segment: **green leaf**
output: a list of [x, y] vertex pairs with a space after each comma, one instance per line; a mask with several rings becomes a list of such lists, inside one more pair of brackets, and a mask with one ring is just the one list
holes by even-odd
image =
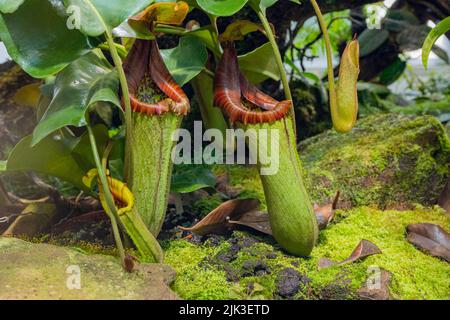
[[154, 0], [127, 0], [125, 4], [123, 0], [63, 0], [67, 8], [72, 8], [79, 21], [80, 30], [84, 33], [90, 36], [98, 36], [103, 34], [108, 27], [111, 30], [118, 26], [128, 18], [133, 15], [144, 9], [151, 4]]
[[22, 5], [24, 1], [25, 0], [0, 0], [0, 11], [3, 13], [12, 13], [18, 9], [20, 5]]
[[275, 4], [279, 0], [250, 0], [251, 5], [252, 3], [253, 8], [255, 8], [259, 7], [262, 12], [265, 13], [267, 8], [268, 8]]
[[31, 145], [32, 136], [27, 136], [16, 145], [12, 151], [7, 162], [7, 171], [31, 171], [51, 175], [71, 183], [75, 186], [81, 189], [86, 189], [82, 182], [82, 178], [85, 173], [84, 171], [71, 155], [71, 148], [67, 141], [53, 137], [48, 137], [33, 147]]
[[390, 10], [389, 11], [384, 19], [383, 24], [384, 28], [390, 31], [399, 32], [410, 26], [416, 26], [420, 25], [420, 22], [416, 16], [412, 12], [405, 10], [400, 10]]
[[27, 0], [15, 11], [10, 14], [2, 14], [0, 17], [0, 37], [4, 43], [11, 58], [15, 61], [28, 73], [34, 77], [38, 78], [42, 78], [58, 72], [74, 60], [91, 50], [91, 46], [87, 37], [77, 30], [68, 30], [66, 23], [66, 18], [60, 14], [61, 6], [60, 1], [55, 0], [50, 3], [49, 1], [37, 0]]
[[200, 40], [205, 44], [207, 48], [213, 52], [218, 55], [220, 55], [220, 49], [218, 45], [218, 41], [214, 29], [212, 25], [208, 25], [203, 27], [186, 32], [186, 35], [194, 37]]
[[280, 80], [279, 72], [272, 49], [270, 43], [266, 43], [253, 51], [239, 57], [238, 58], [239, 63], [241, 70], [252, 83], [256, 84], [261, 82], [269, 78], [277, 81]]
[[112, 32], [115, 37], [128, 38], [133, 38], [149, 40], [153, 40], [156, 38], [144, 24], [130, 24], [127, 20], [120, 25], [118, 27], [114, 28]]
[[236, 13], [242, 9], [246, 4], [249, 1], [247, 0], [197, 0], [198, 5], [206, 12], [215, 16], [230, 16]]
[[406, 62], [399, 58], [397, 58], [394, 62], [385, 69], [383, 71], [380, 75], [380, 82], [385, 85], [389, 85], [393, 83], [402, 75], [406, 68], [407, 64]]
[[174, 168], [174, 172], [172, 176], [171, 189], [172, 192], [183, 193], [188, 193], [193, 192], [200, 189], [207, 188], [213, 188], [216, 183], [216, 179], [213, 173], [207, 168], [200, 166], [177, 166]]
[[438, 39], [448, 31], [450, 30], [450, 17], [447, 17], [447, 18], [443, 20], [434, 28], [432, 30], [429, 34], [424, 43], [422, 50], [422, 60], [425, 67], [426, 69], [428, 66], [428, 61], [430, 53], [434, 45]]
[[120, 101], [118, 97], [118, 93], [119, 81], [116, 72], [105, 59], [100, 58], [93, 53], [89, 54], [73, 62], [68, 67], [58, 74], [54, 86], [54, 96], [47, 110], [39, 123], [35, 129], [33, 135], [33, 144], [37, 143], [45, 137], [56, 130], [69, 125], [78, 126], [85, 126], [85, 113], [88, 108], [95, 103], [100, 102], [107, 102], [120, 107]]
[[7, 163], [6, 161], [0, 160], [0, 173], [6, 171], [6, 167]]
[[180, 86], [182, 86], [199, 74], [205, 67], [206, 62], [208, 55], [205, 45], [199, 40], [193, 37], [182, 37], [178, 46], [172, 49], [161, 50], [161, 54], [168, 69], [173, 77]]
[[387, 30], [373, 29], [367, 29], [362, 32], [358, 39], [360, 44], [360, 57], [364, 57], [372, 53], [388, 40], [389, 36], [389, 32]]

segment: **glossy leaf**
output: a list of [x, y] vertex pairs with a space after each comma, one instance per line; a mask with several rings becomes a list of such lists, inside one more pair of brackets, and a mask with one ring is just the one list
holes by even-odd
[[391, 65], [390, 65], [385, 69], [383, 71], [380, 75], [380, 82], [385, 85], [389, 85], [395, 82], [404, 72], [407, 66], [407, 63], [398, 57], [397, 58]]
[[360, 57], [364, 57], [372, 53], [388, 40], [389, 36], [389, 31], [382, 29], [383, 30], [377, 29], [367, 29], [363, 32], [362, 32], [358, 39], [360, 44]]
[[191, 37], [181, 37], [178, 46], [172, 49], [161, 50], [161, 54], [170, 73], [177, 83], [181, 86], [183, 86], [196, 76], [204, 69], [208, 55], [205, 45], [198, 39]]
[[255, 8], [259, 7], [259, 9], [263, 12], [265, 12], [267, 8], [268, 8], [275, 4], [279, 0], [250, 0], [251, 5]]
[[11, 58], [16, 62], [28, 73], [34, 77], [38, 78], [42, 78], [58, 72], [70, 63], [91, 50], [90, 40], [78, 30], [68, 30], [66, 18], [60, 14], [61, 4], [58, 0], [52, 2], [40, 0], [26, 0], [14, 13], [8, 14], [2, 14], [0, 17], [0, 37], [4, 43]]
[[31, 146], [32, 136], [27, 136], [16, 145], [12, 151], [7, 162], [7, 171], [31, 171], [54, 176], [71, 183], [82, 190], [86, 189], [82, 182], [82, 178], [85, 172], [75, 160], [72, 156], [70, 146], [66, 141], [52, 137], [48, 137], [44, 139], [39, 143], [33, 147]]
[[76, 15], [73, 19], [78, 19], [80, 30], [87, 35], [92, 36], [101, 36], [106, 30], [106, 28], [113, 29], [118, 26], [124, 21], [131, 16], [142, 10], [148, 6], [154, 1], [150, 0], [127, 0], [125, 4], [123, 0], [63, 0], [67, 8], [72, 8], [73, 10], [72, 14]]
[[207, 48], [213, 52], [218, 55], [220, 55], [220, 49], [218, 46], [217, 37], [214, 32], [214, 28], [210, 25], [189, 31], [185, 34], [194, 37], [200, 40], [205, 44]]
[[246, 4], [249, 0], [225, 0], [227, 1], [221, 0], [197, 0], [197, 4], [206, 12], [215, 16], [230, 16], [236, 13], [242, 9]]
[[183, 22], [187, 15], [189, 11], [189, 6], [186, 2], [182, 1], [176, 2], [170, 2], [156, 1], [159, 2], [150, 6], [145, 10], [130, 19], [131, 22], [148, 22], [165, 24], [170, 25], [179, 25]]
[[188, 193], [205, 188], [214, 188], [216, 183], [216, 179], [213, 173], [208, 169], [204, 167], [198, 166], [176, 166], [174, 172], [172, 176], [171, 189], [172, 192], [183, 193]]
[[3, 13], [12, 13], [15, 11], [23, 4], [24, 0], [0, 0], [0, 11]]
[[33, 133], [33, 144], [35, 144], [54, 131], [68, 125], [79, 126], [85, 126], [85, 113], [88, 107], [98, 102], [107, 102], [120, 107], [120, 101], [118, 97], [118, 90], [119, 84], [117, 75], [107, 61], [98, 57], [95, 53], [91, 53], [70, 64], [66, 69], [59, 73], [55, 81], [54, 96], [48, 108]]
[[437, 225], [429, 223], [419, 223], [417, 224], [411, 224], [407, 226], [407, 240], [415, 246], [420, 249], [433, 256], [442, 258], [448, 262], [450, 262], [450, 234], [445, 230], [441, 227]]
[[132, 24], [127, 20], [117, 27], [113, 29], [113, 35], [116, 37], [127, 38], [133, 38], [149, 40], [154, 40], [155, 36], [149, 29], [146, 25], [136, 23]]
[[435, 27], [432, 30], [429, 34], [424, 43], [422, 50], [422, 60], [425, 67], [426, 69], [428, 66], [428, 62], [429, 56], [434, 45], [438, 39], [448, 31], [450, 30], [450, 17], [447, 17], [447, 18], [443, 20]]
[[240, 68], [243, 73], [251, 83], [255, 84], [259, 83], [269, 78], [277, 81], [280, 80], [279, 72], [272, 49], [270, 43], [266, 43], [253, 51], [238, 57]]

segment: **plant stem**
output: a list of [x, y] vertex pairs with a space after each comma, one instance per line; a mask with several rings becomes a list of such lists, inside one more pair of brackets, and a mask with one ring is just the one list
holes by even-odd
[[119, 216], [114, 201], [114, 199], [110, 191], [109, 186], [104, 168], [100, 159], [94, 134], [87, 115], [87, 128], [92, 151], [92, 152], [98, 172], [101, 183], [99, 187], [103, 188], [103, 192], [105, 196], [106, 204], [104, 208], [106, 212], [111, 220], [112, 227], [115, 240], [116, 244], [118, 248], [121, 260], [121, 264], [124, 265], [125, 254], [117, 222]]
[[317, 16], [318, 21], [323, 34], [325, 43], [327, 60], [328, 70], [328, 77], [330, 97], [330, 104], [333, 110], [337, 104], [335, 90], [335, 82], [333, 64], [332, 50], [330, 38], [326, 22], [320, 9], [320, 8], [315, 0], [311, 0], [311, 3], [314, 9]]
[[289, 83], [281, 54], [279, 50], [278, 45], [276, 41], [275, 36], [268, 20], [264, 13], [261, 10], [254, 8], [263, 26], [266, 33], [268, 39], [271, 45], [276, 61], [279, 71], [285, 94], [286, 100], [293, 100], [292, 95], [290, 88]]
[[118, 53], [111, 31], [107, 28], [105, 33], [112, 58], [114, 62], [116, 70], [117, 70], [125, 106], [125, 114], [126, 136], [126, 145], [124, 167], [124, 173], [125, 181], [127, 181], [128, 175], [128, 169], [130, 161], [131, 153], [131, 146], [133, 142], [132, 132], [132, 113], [129, 90], [125, 73], [123, 68], [122, 61]]

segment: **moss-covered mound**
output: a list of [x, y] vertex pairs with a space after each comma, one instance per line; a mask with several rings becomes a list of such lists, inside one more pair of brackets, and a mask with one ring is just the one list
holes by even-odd
[[62, 247], [46, 244], [34, 244], [18, 239], [0, 237], [0, 299], [52, 299], [61, 300], [84, 299], [88, 300], [107, 299], [137, 299], [141, 300], [154, 299], [178, 299], [168, 286], [174, 278], [175, 274], [169, 266], [160, 264], [141, 265], [132, 273], [125, 272], [117, 258], [104, 255], [89, 255], [72, 248]]
[[[359, 290], [374, 270], [386, 270], [393, 276], [387, 288], [392, 299], [448, 299], [450, 292], [448, 281], [450, 274], [450, 265], [446, 262], [422, 253], [405, 240], [405, 228], [409, 223], [429, 222], [438, 224], [450, 231], [450, 217], [440, 209], [429, 209], [419, 208], [412, 211], [381, 211], [365, 207], [346, 211], [338, 211], [336, 221], [321, 233], [318, 245], [314, 250], [310, 259], [297, 258], [285, 254], [268, 238], [257, 237], [241, 232], [235, 232], [230, 239], [212, 237], [201, 243], [192, 243], [185, 240], [165, 242], [166, 262], [178, 272], [173, 288], [182, 298], [190, 299], [360, 299]], [[377, 245], [383, 253], [349, 265], [318, 270], [318, 260], [323, 257], [338, 261], [347, 258], [361, 239], [366, 239]]]
[[307, 184], [314, 200], [322, 203], [338, 190], [342, 191], [344, 208], [365, 205], [374, 205], [382, 209], [389, 208], [404, 208], [413, 202], [431, 206], [436, 203], [449, 175], [450, 155], [450, 142], [443, 127], [434, 117], [428, 116], [416, 117], [392, 114], [383, 114], [362, 119], [351, 133], [341, 135], [331, 130], [302, 142], [298, 147], [305, 168]]

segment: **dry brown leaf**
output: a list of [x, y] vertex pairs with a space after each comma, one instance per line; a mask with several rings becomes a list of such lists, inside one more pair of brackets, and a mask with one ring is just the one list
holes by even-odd
[[450, 234], [438, 225], [427, 223], [419, 223], [417, 224], [411, 224], [407, 226], [407, 240], [419, 249], [424, 251], [433, 256], [442, 258], [448, 262], [450, 262]]
[[256, 199], [233, 199], [222, 204], [211, 212], [204, 218], [194, 226], [189, 228], [179, 227], [182, 231], [190, 231], [199, 235], [205, 235], [213, 233], [218, 234], [223, 234], [228, 232], [237, 225], [229, 222], [230, 220], [235, 221], [239, 220], [247, 212], [257, 209], [261, 203]]
[[360, 241], [360, 242], [348, 258], [340, 262], [336, 262], [329, 259], [323, 258], [319, 259], [318, 268], [321, 269], [327, 268], [331, 266], [338, 266], [354, 262], [375, 254], [381, 254], [382, 252], [376, 245], [369, 241], [364, 239]]
[[317, 219], [319, 230], [325, 229], [327, 227], [334, 217], [335, 211], [336, 210], [340, 195], [340, 191], [337, 191], [337, 192], [332, 203], [321, 206], [314, 205], [314, 209]]
[[243, 214], [238, 221], [230, 220], [229, 223], [249, 227], [265, 234], [272, 235], [272, 231], [270, 225], [268, 212], [262, 212], [257, 210], [253, 210]]

